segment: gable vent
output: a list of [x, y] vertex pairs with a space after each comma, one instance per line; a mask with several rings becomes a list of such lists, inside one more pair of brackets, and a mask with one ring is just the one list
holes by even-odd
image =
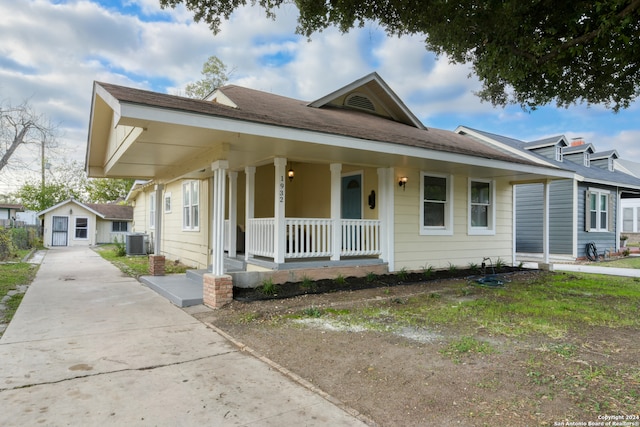
[[345, 99], [345, 106], [347, 106], [364, 110], [375, 112], [375, 107], [371, 100], [367, 97], [363, 95], [359, 94], [352, 94]]

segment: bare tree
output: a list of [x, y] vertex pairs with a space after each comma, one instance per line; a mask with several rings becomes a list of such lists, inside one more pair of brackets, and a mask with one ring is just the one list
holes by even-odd
[[56, 129], [44, 115], [38, 114], [34, 111], [28, 103], [24, 103], [16, 106], [10, 104], [0, 105], [0, 172], [9, 165], [10, 161], [20, 146], [30, 144], [37, 145], [42, 154], [42, 162], [44, 166], [44, 147], [48, 146], [52, 146], [55, 142]]

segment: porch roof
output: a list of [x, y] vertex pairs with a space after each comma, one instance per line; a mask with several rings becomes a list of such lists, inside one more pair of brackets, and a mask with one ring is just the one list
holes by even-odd
[[89, 176], [148, 178], [171, 180], [190, 174], [198, 178], [197, 170], [206, 175], [210, 162], [223, 158], [228, 159], [231, 169], [239, 169], [245, 166], [266, 163], [275, 156], [283, 156], [295, 161], [336, 162], [385, 167], [430, 161], [441, 169], [443, 161], [468, 167], [488, 167], [543, 176], [561, 173], [520, 156], [504, 152], [451, 131], [406, 124], [362, 111], [326, 104], [317, 109], [307, 102], [232, 85], [220, 88], [219, 92], [232, 102], [227, 104], [181, 97], [110, 84], [95, 82], [91, 112], [86, 164]]

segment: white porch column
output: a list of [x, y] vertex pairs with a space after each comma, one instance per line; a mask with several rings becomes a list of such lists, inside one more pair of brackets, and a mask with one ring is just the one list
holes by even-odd
[[229, 183], [229, 201], [228, 199], [229, 211], [228, 215], [229, 221], [229, 239], [228, 256], [234, 259], [237, 253], [237, 183], [238, 173], [235, 171], [228, 171]]
[[275, 174], [275, 186], [274, 209], [274, 220], [275, 224], [274, 231], [274, 262], [279, 264], [284, 263], [286, 247], [286, 223], [285, 218], [286, 196], [286, 158], [274, 158]]
[[249, 260], [252, 254], [250, 250], [252, 246], [250, 241], [252, 234], [250, 227], [250, 223], [255, 215], [255, 178], [256, 168], [252, 166], [245, 167], [246, 182], [245, 185], [245, 214], [246, 218], [245, 223], [245, 260]]
[[211, 194], [213, 205], [211, 220], [212, 238], [211, 242], [212, 246], [212, 268], [211, 273], [215, 276], [220, 276], [224, 274], [224, 232], [225, 214], [224, 210], [225, 204], [225, 189], [226, 171], [228, 168], [228, 161], [224, 160], [220, 160], [212, 163], [213, 179], [213, 184]]
[[331, 203], [332, 237], [332, 251], [331, 260], [337, 261], [340, 260], [340, 255], [342, 246], [341, 217], [341, 175], [342, 165], [337, 163], [333, 163], [330, 165], [331, 175]]
[[163, 195], [164, 185], [160, 184], [156, 184], [154, 187], [155, 197], [155, 225], [154, 248], [154, 255], [161, 255], [162, 247], [162, 231], [163, 227], [162, 220], [164, 210]]
[[549, 243], [549, 181], [544, 181], [543, 186], [543, 249], [543, 263], [547, 265], [549, 264], [549, 252], [550, 248]]
[[381, 244], [382, 260], [388, 263], [389, 271], [395, 271], [394, 246], [394, 193], [395, 185], [394, 172], [393, 168], [378, 168], [378, 199], [377, 201], [379, 216], [381, 223]]

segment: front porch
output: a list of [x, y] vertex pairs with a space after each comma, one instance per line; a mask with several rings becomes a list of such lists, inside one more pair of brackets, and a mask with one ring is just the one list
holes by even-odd
[[[297, 282], [307, 279], [311, 280], [334, 279], [338, 277], [365, 276], [370, 273], [379, 275], [388, 273], [388, 265], [378, 258], [351, 259], [338, 261], [311, 259], [300, 260], [280, 265], [270, 270], [265, 269], [271, 264], [267, 260], [257, 261], [264, 263], [265, 271], [246, 271], [242, 266], [247, 265], [240, 259], [225, 258], [225, 273], [233, 278], [234, 287], [256, 287], [268, 280], [277, 285], [289, 282]], [[167, 299], [176, 306], [186, 307], [203, 304], [203, 276], [209, 272], [205, 270], [190, 270], [183, 274], [160, 276], [141, 276], [140, 281]]]

